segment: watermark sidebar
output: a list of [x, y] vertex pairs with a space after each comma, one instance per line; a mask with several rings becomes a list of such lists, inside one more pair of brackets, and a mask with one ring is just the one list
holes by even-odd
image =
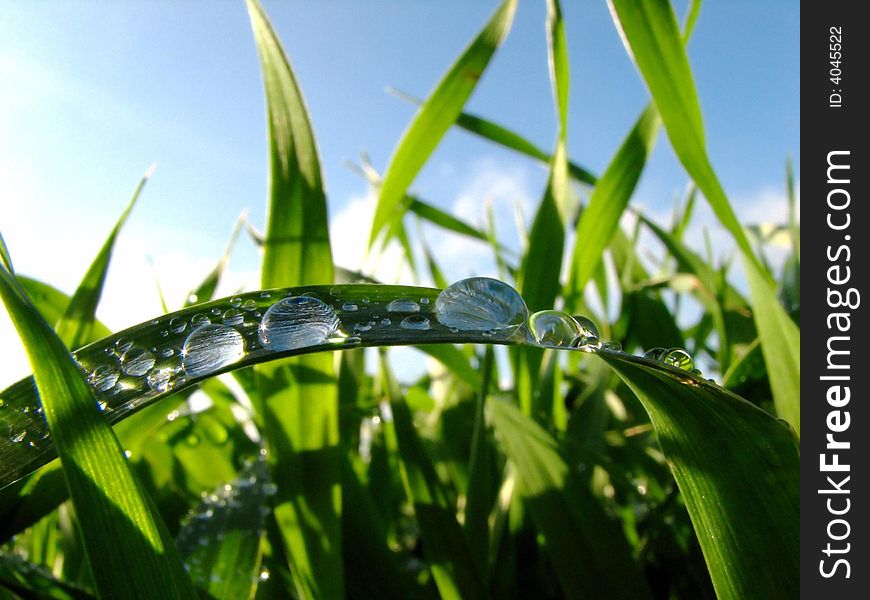
[[867, 282], [870, 269], [870, 212], [868, 208], [868, 147], [870, 99], [865, 81], [868, 66], [870, 26], [859, 14], [863, 3], [819, 0], [801, 6], [801, 176], [802, 220], [808, 223], [802, 254], [801, 333], [801, 595], [805, 598], [866, 598], [870, 580], [870, 532], [868, 528], [870, 477], [870, 418], [867, 395], [870, 390], [870, 356], [867, 327], [870, 298]]

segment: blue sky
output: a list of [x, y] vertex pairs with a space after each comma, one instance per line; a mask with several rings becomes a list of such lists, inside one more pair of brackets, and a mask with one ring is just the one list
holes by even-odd
[[[206, 273], [221, 253], [234, 219], [245, 208], [256, 227], [263, 224], [266, 188], [266, 139], [261, 77], [243, 1], [171, 3], [138, 1], [113, 3], [79, 2], [3, 3], [0, 7], [0, 194], [2, 230], [19, 270], [72, 292], [148, 165], [159, 165], [121, 238], [100, 315], [112, 327], [130, 326], [160, 310], [146, 259], [151, 259], [173, 305]], [[363, 224], [371, 204], [364, 181], [342, 164], [366, 151], [381, 172], [415, 108], [385, 93], [387, 85], [424, 97], [493, 11], [497, 2], [394, 2], [264, 2], [293, 64], [308, 104], [322, 157], [339, 262], [355, 261], [368, 230]], [[738, 1], [705, 3], [690, 48], [713, 163], [739, 213], [747, 220], [777, 219], [784, 215], [784, 159], [792, 155], [799, 173], [799, 5], [795, 2]], [[621, 43], [604, 2], [564, 2], [572, 76], [568, 140], [572, 159], [600, 173], [649, 98]], [[514, 236], [512, 203], [519, 202], [530, 221], [547, 173], [538, 165], [457, 130], [448, 134], [411, 188], [424, 198], [473, 220], [480, 218], [485, 197], [495, 205], [505, 237]], [[543, 0], [521, 0], [512, 30], [466, 108], [515, 129], [545, 149], [553, 146], [555, 119], [547, 69]], [[687, 178], [662, 136], [634, 200], [654, 214], [665, 216]], [[446, 243], [441, 249], [450, 278], [460, 278], [492, 267], [474, 263], [486, 250]], [[234, 255], [227, 290], [255, 282], [256, 251], [243, 239]], [[16, 375], [27, 369], [18, 351], [2, 348], [3, 361]]]

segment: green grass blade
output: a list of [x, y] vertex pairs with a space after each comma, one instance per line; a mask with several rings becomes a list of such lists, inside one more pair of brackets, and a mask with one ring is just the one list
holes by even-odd
[[797, 326], [785, 312], [776, 297], [769, 293], [769, 284], [750, 264], [745, 264], [750, 289], [753, 299], [753, 315], [761, 343], [762, 352], [766, 363], [777, 414], [788, 422], [800, 436], [800, 332]]
[[239, 216], [234, 225], [224, 252], [216, 265], [200, 284], [187, 295], [184, 302], [184, 307], [186, 307], [212, 300], [221, 278], [228, 264], [233, 249], [242, 227], [248, 221], [244, 213]]
[[218, 487], [212, 494], [205, 496], [183, 523], [176, 540], [177, 546], [193, 582], [198, 589], [214, 600], [236, 600], [254, 597], [259, 579], [261, 552], [261, 540], [264, 530], [264, 511], [268, 513], [268, 504], [273, 484], [269, 480], [264, 458], [258, 459], [245, 466], [233, 482]]
[[413, 196], [409, 196], [408, 210], [425, 220], [449, 231], [486, 242], [488, 239], [485, 233], [477, 229], [458, 218], [444, 211]]
[[138, 184], [128, 205], [118, 220], [72, 297], [63, 315], [55, 328], [58, 335], [65, 345], [71, 348], [77, 348], [94, 339], [94, 323], [96, 310], [100, 299], [114, 248], [115, 241], [148, 180], [153, 173], [155, 166], [151, 166]]
[[582, 299], [583, 288], [595, 271], [607, 246], [619, 225], [619, 221], [633, 193], [656, 139], [660, 125], [660, 119], [654, 106], [650, 105], [641, 115], [593, 190], [589, 202], [578, 220], [568, 287], [566, 293], [569, 306], [574, 305]]
[[613, 598], [639, 599], [651, 596], [637, 565], [632, 558], [629, 547], [617, 523], [610, 519], [585, 484], [563, 459], [556, 441], [537, 423], [506, 402], [491, 400], [488, 405], [491, 420], [500, 446], [516, 470], [519, 488], [539, 532], [544, 535], [547, 554], [555, 570], [565, 595], [570, 598]]
[[644, 359], [616, 353], [600, 352], [601, 356], [635, 392], [649, 414], [661, 446], [684, 498], [704, 554], [717, 595], [721, 598], [749, 599], [792, 598], [799, 596], [799, 449], [790, 431], [774, 418], [726, 390], [691, 377], [687, 374]]
[[[461, 112], [456, 120], [455, 125], [482, 138], [547, 164], [551, 164], [552, 156], [521, 135], [510, 129], [492, 121], [467, 112]], [[569, 175], [578, 182], [593, 185], [597, 182], [597, 177], [589, 170], [569, 160], [568, 169]], [[416, 105], [421, 105], [423, 101], [409, 94], [390, 88], [389, 91], [398, 97]]]
[[[68, 295], [48, 284], [19, 275], [17, 279], [26, 292], [30, 300], [45, 320], [49, 323], [59, 323], [62, 316], [66, 313], [70, 300]], [[109, 336], [111, 332], [102, 322], [94, 319], [90, 335], [91, 339], [84, 341], [91, 341]]]
[[611, 12], [660, 112], [671, 143], [679, 159], [706, 198], [720, 222], [731, 233], [744, 257], [744, 264], [751, 287], [752, 302], [765, 357], [776, 355], [784, 340], [790, 344], [791, 352], [777, 358], [782, 370], [770, 369], [770, 376], [777, 406], [783, 408], [782, 416], [799, 432], [799, 410], [796, 404], [794, 378], [800, 371], [800, 363], [794, 360], [796, 350], [799, 358], [799, 330], [789, 324], [789, 318], [777, 299], [764, 266], [760, 263], [734, 213], [707, 155], [700, 106], [690, 67], [672, 8], [667, 0], [644, 1], [632, 0], [610, 0]]
[[12, 274], [14, 275], [15, 273], [12, 262], [10, 252], [9, 254], [8, 248], [2, 235], [0, 232], [0, 261], [5, 268]]
[[289, 61], [258, 0], [246, 0], [262, 69], [267, 103], [270, 156], [269, 185], [269, 203], [264, 244], [262, 284], [266, 288], [301, 282], [331, 283], [332, 279], [332, 263], [329, 242], [326, 201], [318, 152], [304, 100]]
[[102, 596], [183, 598], [192, 596], [193, 592], [173, 548], [166, 545], [165, 531], [158, 515], [152, 512], [149, 502], [130, 468], [120, 444], [98, 408], [96, 402], [77, 365], [59, 339], [34, 308], [16, 289], [9, 272], [2, 268], [0, 272], [0, 293], [30, 357], [53, 442], [61, 459], [67, 483], [81, 526], [81, 534], [90, 562], [94, 580]]
[[[338, 457], [338, 396], [332, 357], [324, 354], [291, 359], [285, 362], [262, 366], [257, 370], [258, 408], [270, 451], [270, 467], [278, 490], [274, 512], [286, 548], [297, 593], [304, 598], [343, 598], [340, 469]], [[281, 44], [258, 1], [248, 0], [247, 6], [262, 67], [269, 120], [270, 158], [270, 187], [262, 273], [262, 286], [271, 287], [333, 282], [334, 273], [329, 240], [326, 200], [318, 154], [308, 114], [297, 82]], [[318, 477], [305, 477], [306, 473], [316, 473]]]
[[455, 122], [462, 108], [472, 93], [495, 51], [506, 35], [511, 25], [516, 6], [516, 0], [505, 0], [477, 36], [447, 72], [418, 112], [399, 143], [387, 167], [380, 191], [369, 242], [369, 248], [397, 220], [401, 219], [405, 208], [402, 204], [407, 190], [445, 133]]

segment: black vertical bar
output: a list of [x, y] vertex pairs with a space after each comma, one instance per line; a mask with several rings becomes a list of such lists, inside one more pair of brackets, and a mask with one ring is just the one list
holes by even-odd
[[801, 174], [802, 220], [807, 223], [801, 256], [803, 288], [801, 299], [802, 360], [801, 403], [801, 593], [806, 598], [866, 598], [870, 592], [870, 533], [867, 528], [870, 496], [867, 465], [870, 436], [870, 387], [864, 380], [870, 377], [866, 312], [870, 309], [866, 281], [870, 255], [866, 252], [870, 229], [866, 138], [870, 133], [866, 113], [870, 108], [867, 92], [869, 22], [858, 14], [865, 5], [859, 2], [818, 1], [801, 5]]

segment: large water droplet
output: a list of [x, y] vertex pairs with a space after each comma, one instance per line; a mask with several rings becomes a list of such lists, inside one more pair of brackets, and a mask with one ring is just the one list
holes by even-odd
[[121, 368], [124, 373], [131, 376], [141, 376], [145, 374], [154, 366], [155, 358], [153, 354], [147, 350], [140, 348], [133, 347], [126, 351], [121, 357]]
[[350, 312], [358, 310], [358, 306], [355, 304], [351, 302], [347, 302], [342, 305], [342, 310]]
[[574, 342], [583, 335], [584, 331], [574, 318], [564, 313], [553, 310], [545, 310], [534, 313], [529, 320], [529, 327], [536, 343], [540, 346], [551, 348], [562, 348], [575, 346]]
[[694, 368], [694, 364], [693, 359], [688, 352], [680, 348], [670, 348], [667, 352], [661, 359], [662, 362], [686, 371], [692, 371]]
[[89, 378], [91, 384], [98, 392], [104, 392], [112, 388], [117, 382], [120, 376], [119, 372], [114, 367], [107, 365], [102, 365], [93, 370]]
[[435, 302], [435, 310], [438, 321], [448, 328], [470, 331], [491, 331], [506, 337], [518, 329], [525, 321], [528, 315], [528, 310], [520, 294], [506, 283], [491, 278], [477, 277], [467, 279], [454, 283], [440, 293]]
[[181, 317], [177, 316], [170, 319], [169, 324], [170, 330], [174, 333], [179, 333], [183, 332], [187, 325], [186, 320]]
[[167, 390], [171, 387], [171, 381], [173, 374], [173, 370], [169, 368], [155, 368], [148, 372], [146, 382], [150, 388], [158, 392], [163, 392]]
[[233, 328], [223, 325], [207, 324], [199, 327], [192, 332], [185, 341], [182, 350], [182, 366], [185, 372], [192, 377], [198, 377], [212, 373], [221, 368], [235, 363], [243, 357], [245, 351], [244, 340], [241, 334]]
[[668, 351], [665, 348], [655, 347], [646, 351], [643, 355], [643, 357], [651, 360], [660, 361]]
[[236, 308], [231, 308], [226, 310], [223, 314], [223, 320], [224, 324], [229, 325], [237, 325], [241, 324], [244, 320], [244, 316], [242, 312]]
[[305, 296], [284, 298], [272, 305], [266, 312], [262, 319], [259, 330], [259, 339], [263, 346], [274, 351], [281, 351], [312, 346], [322, 343], [336, 332], [340, 323], [333, 309], [319, 299]]
[[422, 315], [416, 314], [407, 317], [401, 321], [400, 326], [401, 328], [415, 330], [427, 330], [431, 327], [429, 319]]
[[392, 301], [387, 305], [386, 310], [389, 312], [420, 312], [420, 307], [417, 303], [409, 299], [401, 298]]

